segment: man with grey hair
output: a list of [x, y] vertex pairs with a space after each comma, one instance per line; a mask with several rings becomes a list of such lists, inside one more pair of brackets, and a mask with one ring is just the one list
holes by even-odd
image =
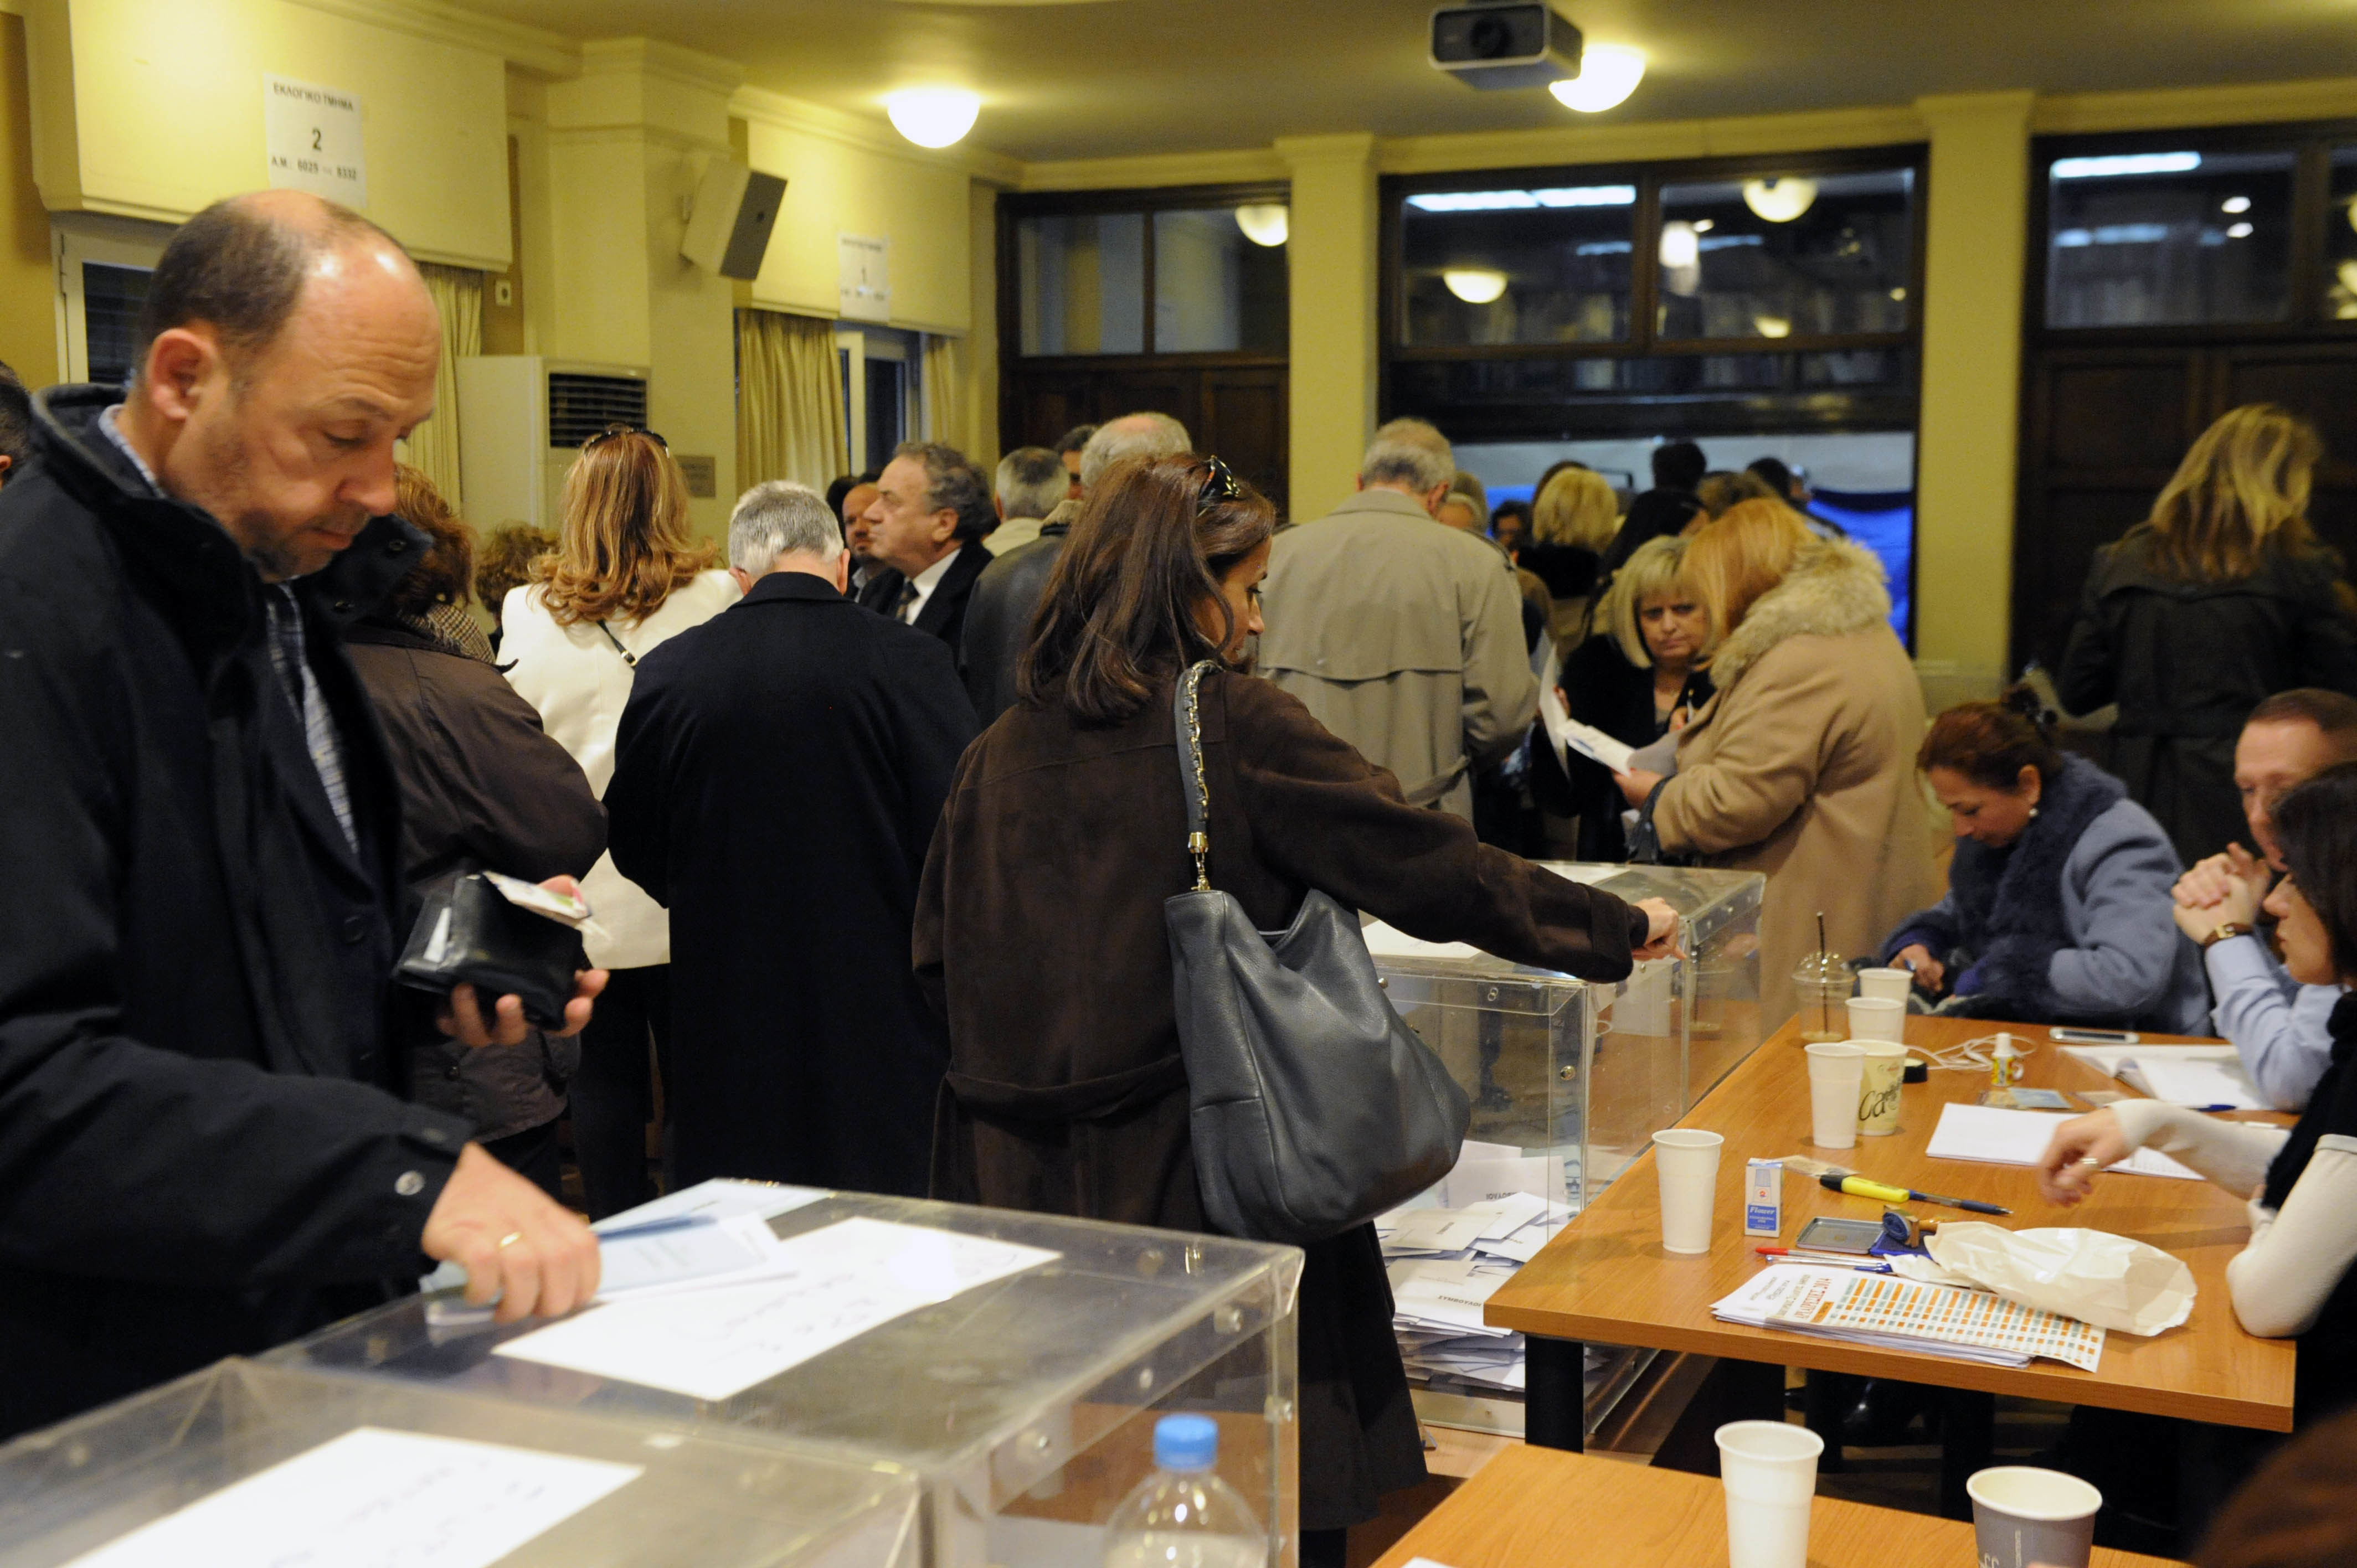
[[992, 559], [981, 542], [996, 524], [988, 478], [958, 450], [938, 442], [902, 443], [878, 478], [876, 496], [864, 515], [870, 527], [872, 554], [888, 569], [861, 592], [861, 603], [938, 638], [953, 650], [960, 647], [967, 603], [974, 582]]
[[1378, 429], [1361, 464], [1357, 494], [1319, 521], [1277, 537], [1264, 589], [1260, 671], [1306, 704], [1327, 727], [1395, 775], [1410, 803], [1435, 805], [1472, 820], [1471, 769], [1506, 756], [1524, 736], [1536, 712], [1539, 692], [1525, 652], [1519, 594], [1510, 561], [1483, 539], [1435, 521], [1458, 478], [1454, 454], [1445, 435], [1425, 420], [1398, 418]]
[[1065, 499], [1045, 517], [1037, 540], [1005, 552], [979, 576], [970, 601], [963, 644], [963, 664], [968, 694], [985, 728], [1016, 703], [1017, 665], [1028, 643], [1032, 618], [1087, 492], [1119, 461], [1174, 455], [1191, 449], [1186, 426], [1167, 414], [1141, 411], [1092, 428], [1082, 450], [1078, 470], [1083, 499]]
[[1071, 478], [1060, 455], [1045, 447], [1025, 446], [1009, 453], [1000, 461], [996, 473], [995, 499], [1001, 523], [984, 541], [985, 548], [996, 556], [1038, 539], [1043, 521], [1067, 499]]
[[736, 607], [658, 647], [641, 660], [618, 730], [614, 774], [605, 798], [616, 865], [671, 911], [674, 1162], [680, 1184], [724, 1176], [914, 1196], [927, 1191], [932, 1101], [947, 1063], [946, 1033], [918, 991], [909, 962], [916, 887], [953, 770], [976, 728], [947, 645], [921, 629], [863, 609], [843, 595], [849, 555], [823, 496], [797, 483], [758, 484], [738, 501], [728, 531], [731, 569], [748, 587]]

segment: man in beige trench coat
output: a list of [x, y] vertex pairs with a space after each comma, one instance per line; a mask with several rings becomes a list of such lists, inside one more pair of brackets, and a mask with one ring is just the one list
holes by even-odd
[[1488, 542], [1434, 521], [1456, 478], [1455, 456], [1441, 432], [1422, 420], [1401, 419], [1378, 429], [1361, 464], [1358, 493], [1323, 519], [1278, 535], [1264, 588], [1259, 670], [1366, 757], [1395, 774], [1411, 804], [1435, 804], [1469, 821], [1472, 813], [1471, 769], [1508, 753], [1523, 738], [1537, 712], [1538, 692], [1523, 639], [1519, 592], [1510, 562]]

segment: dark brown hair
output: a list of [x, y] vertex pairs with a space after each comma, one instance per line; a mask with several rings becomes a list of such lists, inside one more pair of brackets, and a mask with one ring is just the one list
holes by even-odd
[[[1117, 465], [1091, 490], [1047, 586], [1018, 671], [1017, 692], [1028, 705], [1060, 700], [1084, 725], [1114, 725], [1128, 718], [1182, 670], [1204, 659], [1217, 659], [1233, 633], [1232, 616], [1222, 594], [1222, 578], [1272, 536], [1274, 508], [1260, 493], [1240, 484], [1233, 498], [1200, 508], [1199, 500], [1212, 472], [1209, 459], [1192, 453]], [[1223, 634], [1208, 636], [1196, 618], [1206, 602], [1218, 607]]]
[[2299, 893], [2316, 912], [2328, 935], [2334, 969], [2341, 978], [2357, 977], [2357, 763], [2341, 763], [2327, 769], [2287, 793], [2275, 805], [2272, 815], [2284, 858]]
[[473, 532], [454, 511], [424, 472], [405, 464], [396, 466], [396, 514], [428, 535], [432, 544], [425, 560], [418, 564], [390, 596], [387, 607], [404, 614], [423, 615], [434, 605], [465, 606], [469, 596], [473, 570]]
[[2272, 1455], [2214, 1517], [2194, 1560], [2202, 1568], [2340, 1568], [2357, 1560], [2357, 1411], [2319, 1423]]
[[533, 580], [535, 561], [555, 550], [556, 534], [522, 522], [511, 522], [487, 534], [477, 550], [474, 585], [479, 601], [496, 619], [501, 616], [506, 596], [511, 590]]
[[2357, 700], [2338, 692], [2317, 688], [2297, 688], [2270, 695], [2260, 702], [2246, 717], [2244, 725], [2310, 723], [2345, 758], [2357, 761]]
[[1919, 750], [1916, 766], [1925, 773], [1935, 767], [1950, 768], [1986, 789], [2011, 791], [2018, 787], [2022, 768], [2035, 768], [2042, 780], [2050, 784], [2063, 763], [2050, 736], [2050, 718], [2034, 690], [2016, 685], [1996, 702], [1969, 702], [1945, 711], [1932, 723]]

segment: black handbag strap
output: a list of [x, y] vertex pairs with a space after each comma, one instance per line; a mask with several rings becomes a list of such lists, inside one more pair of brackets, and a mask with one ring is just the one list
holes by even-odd
[[1216, 667], [1215, 661], [1206, 660], [1185, 671], [1174, 686], [1173, 714], [1178, 761], [1189, 824], [1188, 848], [1196, 865], [1195, 892], [1210, 890], [1206, 863], [1209, 846], [1207, 828], [1208, 797], [1200, 719], [1200, 686], [1204, 674]]

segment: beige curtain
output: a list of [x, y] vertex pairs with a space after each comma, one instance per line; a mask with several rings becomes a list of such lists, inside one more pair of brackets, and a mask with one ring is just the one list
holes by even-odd
[[969, 447], [963, 403], [962, 338], [928, 334], [923, 338], [921, 381], [929, 439], [964, 449]]
[[741, 489], [770, 479], [793, 479], [823, 490], [843, 470], [846, 458], [846, 420], [832, 322], [757, 308], [737, 311], [737, 482]]
[[439, 312], [444, 342], [436, 384], [434, 414], [413, 433], [407, 444], [407, 461], [425, 473], [457, 513], [463, 515], [457, 360], [483, 353], [483, 274], [479, 271], [426, 263], [419, 268]]

